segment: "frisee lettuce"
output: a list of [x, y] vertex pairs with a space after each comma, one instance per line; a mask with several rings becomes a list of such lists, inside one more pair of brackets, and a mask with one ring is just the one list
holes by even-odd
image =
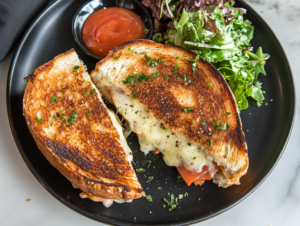
[[252, 48], [250, 43], [253, 38], [254, 28], [249, 20], [244, 20], [243, 15], [247, 10], [239, 8], [233, 8], [234, 0], [222, 0], [193, 1], [185, 0], [180, 1], [162, 0], [143, 0], [142, 3], [146, 6], [152, 9], [155, 20], [155, 25], [156, 32], [153, 36], [154, 41], [167, 44], [174, 44], [179, 45], [191, 50], [213, 64], [223, 75], [228, 83], [236, 99], [239, 110], [248, 109], [248, 97], [254, 100], [255, 105], [259, 107], [264, 99], [262, 88], [262, 83], [259, 82], [258, 77], [260, 73], [266, 75], [264, 67], [265, 61], [269, 58], [269, 54], [263, 53], [262, 48], [258, 48], [256, 53], [252, 52]]

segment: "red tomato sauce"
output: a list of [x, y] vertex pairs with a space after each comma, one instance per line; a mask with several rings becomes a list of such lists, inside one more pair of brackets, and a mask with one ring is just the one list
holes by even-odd
[[129, 10], [123, 8], [115, 7], [110, 7], [112, 8], [107, 8], [96, 11], [89, 16], [86, 20], [83, 26], [82, 31], [82, 37], [85, 44], [88, 49], [93, 53], [98, 56], [105, 57], [113, 48], [122, 44], [127, 41], [136, 39], [140, 39], [144, 37], [144, 25], [140, 17], [133, 12]]

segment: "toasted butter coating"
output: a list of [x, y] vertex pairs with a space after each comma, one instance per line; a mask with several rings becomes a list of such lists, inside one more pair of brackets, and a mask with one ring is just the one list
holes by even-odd
[[[116, 116], [107, 109], [98, 91], [91, 81], [89, 76], [86, 71], [85, 67], [79, 59], [74, 50], [70, 50], [36, 69], [30, 78], [25, 91], [23, 103], [23, 110], [27, 124], [39, 148], [49, 161], [53, 165], [76, 186], [84, 191], [101, 198], [118, 200], [123, 199], [127, 200], [141, 197], [144, 193], [137, 179], [134, 171], [131, 165], [132, 155], [131, 151], [127, 145], [124, 137], [120, 132], [121, 128], [117, 121]], [[119, 130], [115, 127], [118, 126]]]

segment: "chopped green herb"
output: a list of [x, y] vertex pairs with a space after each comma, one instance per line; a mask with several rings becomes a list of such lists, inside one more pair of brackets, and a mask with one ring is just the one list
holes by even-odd
[[149, 202], [152, 202], [153, 200], [151, 195], [147, 195], [146, 198]]
[[193, 157], [193, 160], [197, 159], [195, 158], [197, 157]]
[[156, 58], [156, 61], [160, 63], [162, 63], [164, 59], [165, 58]]
[[177, 178], [178, 182], [183, 182], [184, 181], [180, 173], [178, 173]]
[[117, 56], [114, 57], [115, 60], [119, 60], [119, 57]]
[[149, 76], [144, 74], [136, 74], [134, 75], [137, 80], [141, 83], [144, 81], [147, 82], [149, 80]]
[[216, 120], [213, 124], [213, 126], [219, 126], [220, 122], [219, 119], [217, 122]]
[[55, 95], [51, 97], [50, 103], [56, 102], [56, 101], [58, 97], [59, 96]]
[[86, 85], [88, 85], [88, 81], [84, 80], [83, 83], [84, 81]]
[[189, 108], [184, 108], [183, 111], [187, 113], [191, 111], [193, 111], [193, 109]]
[[212, 87], [212, 85], [210, 82], [208, 83], [207, 84], [208, 87]]
[[267, 101], [266, 103], [265, 101], [265, 105], [268, 105]]
[[230, 112], [226, 112], [227, 115], [231, 115], [231, 113]]
[[185, 54], [183, 57], [187, 58], [187, 56]]
[[155, 73], [151, 76], [154, 78], [158, 77], [160, 73], [158, 72]]
[[137, 92], [135, 92], [132, 96], [132, 98], [137, 98]]
[[145, 29], [144, 32], [146, 35], [150, 30], [149, 29]]
[[144, 56], [146, 60], [149, 60], [147, 61], [151, 60], [151, 57], [150, 57], [145, 54]]
[[136, 86], [135, 85], [134, 76], [129, 75], [126, 79], [122, 81], [124, 83], [122, 84], [127, 84], [128, 82], [131, 86], [132, 87]]
[[76, 110], [73, 110], [70, 115], [71, 118], [67, 118], [66, 120], [66, 124], [71, 123], [72, 124], [76, 124], [76, 120], [75, 122], [76, 117], [78, 117]]
[[122, 172], [122, 170], [121, 170], [118, 168], [117, 167], [118, 172]]
[[146, 171], [142, 168], [138, 168], [140, 169], [136, 169], [136, 172], [142, 172]]
[[163, 205], [163, 208], [167, 207], [165, 206], [167, 205]]
[[146, 162], [151, 163], [151, 160], [146, 160]]
[[158, 187], [158, 190], [162, 190], [162, 187]]
[[53, 122], [53, 120], [57, 117], [55, 116], [56, 115], [52, 116], [52, 120], [50, 125], [52, 128]]
[[132, 48], [128, 47], [128, 51], [131, 51], [131, 49]]
[[181, 79], [182, 77], [183, 76], [178, 76], [177, 79]]
[[178, 199], [182, 199], [183, 197], [183, 195], [181, 194], [179, 194]]
[[188, 195], [187, 191], [184, 195], [184, 197], [187, 197]]
[[137, 111], [134, 113], [137, 114], [139, 112]]
[[193, 74], [196, 74], [197, 62], [199, 60], [200, 56], [199, 55], [196, 55], [196, 57], [188, 62], [192, 64], [192, 70]]
[[35, 117], [35, 119], [39, 122], [43, 122], [43, 119], [38, 117]]
[[185, 74], [184, 76], [184, 80], [182, 81], [184, 81], [184, 85], [192, 84], [196, 85], [195, 82], [188, 80], [188, 78]]
[[201, 124], [205, 126], [207, 126], [207, 123], [205, 119], [204, 118]]
[[167, 76], [163, 76], [164, 79], [167, 80], [168, 80], [168, 77]]
[[167, 128], [166, 127], [164, 131], [167, 132]]
[[89, 93], [88, 93], [87, 89], [88, 90], [86, 87], [85, 92], [89, 98], [90, 97], [96, 92], [96, 89], [95, 88], [91, 89]]
[[168, 192], [168, 196], [170, 197], [170, 201], [166, 200], [168, 199], [163, 198], [163, 201], [170, 207], [169, 210], [170, 211], [171, 211], [177, 207], [178, 203], [178, 199], [182, 199], [183, 198], [182, 195], [178, 195], [180, 196], [176, 198], [175, 199], [174, 194], [171, 194], [171, 196]]
[[77, 73], [77, 70], [81, 67], [77, 65], [75, 66], [74, 67], [72, 71], [75, 73]]
[[210, 147], [212, 146], [211, 141], [212, 140], [207, 139], [207, 142]]
[[217, 137], [214, 135], [211, 137], [214, 139]]
[[91, 116], [91, 113], [90, 112], [86, 112], [87, 115], [90, 116]]
[[64, 117], [65, 113], [61, 113], [63, 114], [60, 114], [59, 118], [61, 121]]
[[177, 69], [179, 68], [179, 65], [177, 64], [175, 64], [174, 69], [175, 70], [171, 73], [175, 74]]
[[227, 130], [231, 127], [229, 125], [225, 123], [226, 124], [220, 125], [222, 126], [217, 127], [217, 130]]
[[153, 61], [148, 61], [147, 64], [153, 67], [157, 66], [158, 65], [157, 62], [152, 60]]
[[176, 60], [180, 58], [178, 57], [175, 58]]
[[147, 184], [148, 183], [152, 181], [154, 177], [153, 176], [149, 176], [147, 180]]

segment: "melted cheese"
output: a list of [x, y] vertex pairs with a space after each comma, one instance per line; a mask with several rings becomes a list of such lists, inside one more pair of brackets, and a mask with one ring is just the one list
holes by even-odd
[[153, 151], [157, 148], [162, 152], [164, 160], [168, 166], [174, 166], [176, 167], [184, 165], [186, 169], [200, 173], [204, 165], [206, 165], [210, 168], [213, 167], [213, 162], [205, 153], [201, 146], [188, 140], [184, 136], [171, 131], [164, 124], [164, 123], [155, 118], [146, 108], [146, 107], [135, 99], [127, 95], [117, 88], [112, 88], [111, 97], [117, 109], [129, 123], [131, 128], [138, 136], [141, 150], [147, 155], [149, 151]]

